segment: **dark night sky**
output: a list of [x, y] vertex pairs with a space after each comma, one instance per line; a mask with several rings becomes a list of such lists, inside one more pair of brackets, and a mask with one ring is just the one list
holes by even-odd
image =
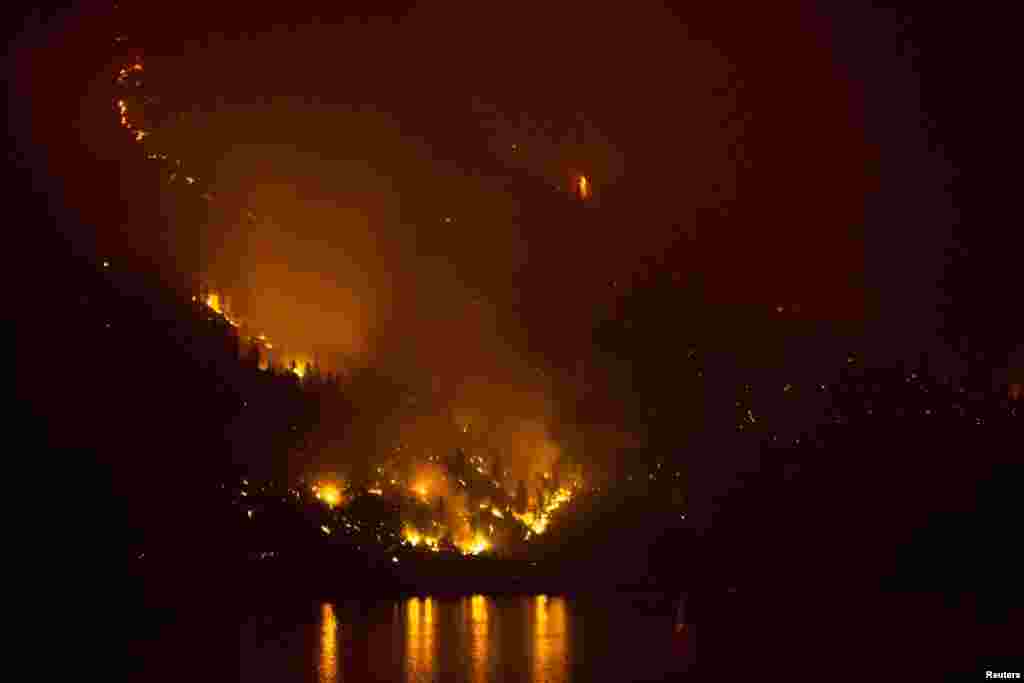
[[[549, 420], [557, 402], [574, 397], [568, 371], [580, 362], [599, 378], [604, 371], [588, 348], [594, 323], [653, 271], [700, 274], [699, 307], [664, 314], [688, 321], [708, 344], [756, 349], [769, 334], [805, 349], [809, 328], [869, 334], [871, 347], [895, 357], [932, 343], [935, 330], [981, 329], [998, 336], [1009, 275], [997, 232], [963, 228], [968, 214], [977, 226], [990, 217], [970, 210], [973, 188], [953, 169], [978, 160], [966, 139], [980, 117], [965, 119], [957, 89], [981, 86], [954, 66], [976, 63], [948, 55], [941, 28], [955, 18], [877, 9], [826, 9], [808, 2], [670, 9], [646, 4], [627, 13], [595, 3], [394, 7], [391, 15], [340, 18], [318, 10], [233, 11], [177, 3], [144, 7], [125, 27], [146, 61], [147, 79], [169, 109], [190, 113], [151, 137], [193, 161], [210, 188], [267, 216], [255, 229], [225, 214], [201, 215], [199, 234], [189, 227], [197, 216], [125, 163], [141, 151], [125, 140], [109, 108], [111, 16], [85, 14], [54, 30], [45, 49], [24, 52], [23, 82], [34, 121], [30, 150], [48, 153], [50, 180], [88, 164], [97, 172], [60, 184], [61, 204], [95, 227], [99, 249], [136, 252], [187, 271], [199, 252], [209, 274], [234, 288], [253, 319], [290, 347], [387, 362], [469, 388], [466, 403]], [[171, 229], [158, 231], [110, 215], [159, 200]], [[592, 177], [596, 191], [590, 206], [573, 205], [564, 189], [575, 170]], [[991, 259], [993, 269], [950, 255], [970, 243], [972, 256]], [[764, 325], [777, 305], [786, 305], [786, 318]], [[833, 333], [830, 346], [839, 351], [848, 340]]]

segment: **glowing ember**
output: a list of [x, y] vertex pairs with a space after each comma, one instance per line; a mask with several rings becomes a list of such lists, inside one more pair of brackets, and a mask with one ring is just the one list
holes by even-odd
[[368, 493], [374, 495], [380, 496], [384, 494], [383, 493], [382, 489], [377, 488], [373, 488], [368, 490]]
[[498, 508], [492, 507], [491, 510], [492, 515], [497, 518], [501, 519], [505, 518], [503, 514]]

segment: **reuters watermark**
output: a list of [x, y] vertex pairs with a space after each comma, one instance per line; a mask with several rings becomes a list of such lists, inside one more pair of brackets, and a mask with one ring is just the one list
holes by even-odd
[[1021, 679], [1021, 672], [1008, 672], [1004, 671], [1000, 672], [996, 672], [989, 670], [984, 671], [985, 679]]

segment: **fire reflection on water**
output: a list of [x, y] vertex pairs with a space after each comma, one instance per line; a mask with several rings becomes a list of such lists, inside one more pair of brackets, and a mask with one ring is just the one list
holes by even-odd
[[338, 623], [333, 606], [325, 601], [321, 606], [321, 622], [320, 649], [318, 667], [318, 682], [323, 683], [336, 683], [339, 679], [338, 673], [339, 669], [337, 638]]
[[410, 681], [430, 680], [435, 672], [436, 666], [434, 608], [434, 601], [430, 598], [412, 597], [406, 603], [406, 617], [405, 621], [406, 631], [406, 651], [407, 676]]
[[[542, 595], [497, 602], [493, 598], [478, 594], [444, 603], [429, 597], [415, 597], [374, 608], [362, 616], [339, 611], [332, 603], [321, 602], [317, 654], [317, 680], [321, 683], [339, 683], [345, 679], [364, 680], [370, 672], [379, 675], [390, 666], [386, 660], [397, 652], [401, 654], [401, 673], [394, 669], [395, 679], [409, 682], [445, 680], [479, 683], [495, 680], [519, 680], [524, 674], [534, 683], [568, 683], [572, 664], [568, 605], [564, 598]], [[366, 633], [366, 638], [350, 642], [349, 627], [355, 634]], [[525, 626], [524, 631], [513, 625], [517, 622]]]
[[469, 631], [469, 656], [472, 681], [481, 683], [488, 680], [492, 663], [489, 656], [489, 606], [488, 599], [481, 595], [475, 595], [470, 598]]
[[566, 606], [564, 598], [539, 595], [533, 599], [533, 630], [532, 639], [533, 649], [531, 661], [532, 680], [536, 682], [559, 683], [568, 680], [569, 667], [567, 642], [569, 637], [566, 615]]

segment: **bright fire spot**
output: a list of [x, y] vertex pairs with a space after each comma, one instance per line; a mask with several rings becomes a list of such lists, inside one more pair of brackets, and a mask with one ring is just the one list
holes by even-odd
[[433, 551], [438, 551], [439, 547], [439, 543], [437, 537], [423, 535], [414, 527], [407, 525], [403, 529], [403, 538], [411, 547], [417, 547], [423, 545], [429, 548]]
[[206, 306], [218, 313], [222, 313], [220, 305], [220, 296], [216, 293], [210, 293], [206, 299]]
[[544, 506], [543, 509], [535, 512], [531, 511], [521, 515], [513, 513], [514, 517], [523, 523], [530, 531], [527, 536], [528, 539], [530, 532], [539, 535], [544, 533], [550, 521], [551, 514], [565, 503], [571, 499], [571, 491], [565, 488], [559, 488], [551, 497]]
[[336, 507], [341, 501], [341, 493], [337, 486], [330, 484], [326, 484], [315, 489], [316, 497], [325, 503], [330, 507]]
[[468, 555], [477, 555], [489, 549], [490, 548], [490, 544], [486, 538], [481, 534], [477, 534], [469, 543], [460, 547], [461, 553]]
[[492, 515], [500, 519], [501, 519], [505, 518], [503, 514], [498, 508], [492, 507], [491, 510]]
[[528, 512], [522, 515], [514, 513], [514, 516], [518, 519], [535, 534], [543, 534], [546, 529], [548, 522], [547, 516], [542, 513], [538, 514], [532, 512]]
[[329, 535], [331, 532], [330, 528], [325, 525], [321, 525], [321, 529], [324, 533]]
[[580, 175], [577, 181], [577, 188], [580, 198], [586, 199], [590, 198], [591, 190], [589, 181], [585, 175]]
[[368, 490], [369, 494], [381, 496], [383, 493], [382, 489], [377, 488], [373, 488]]

